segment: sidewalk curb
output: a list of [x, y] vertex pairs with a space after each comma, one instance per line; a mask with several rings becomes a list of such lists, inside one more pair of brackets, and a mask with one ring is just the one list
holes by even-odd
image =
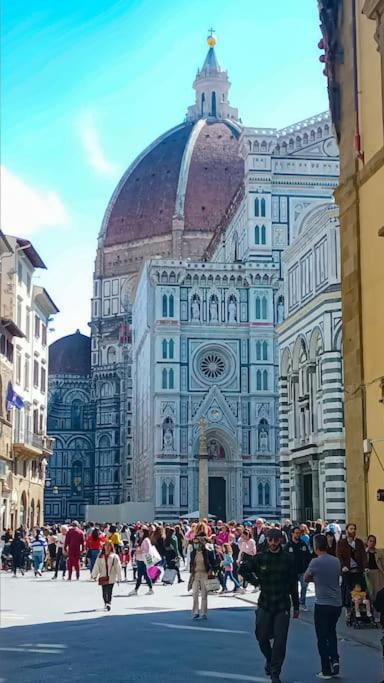
[[[358, 637], [359, 632], [352, 628], [346, 633], [338, 633], [338, 640], [348, 640], [353, 641], [376, 650], [382, 651], [382, 647], [380, 642], [380, 638], [375, 642], [365, 641]], [[300, 621], [309, 625], [314, 625], [313, 618], [313, 611], [307, 611], [309, 612], [300, 613]], [[242, 595], [237, 595], [236, 599], [247, 603], [251, 605], [256, 609], [257, 607], [257, 603], [249, 598], [245, 597]], [[381, 628], [377, 629], [371, 629], [371, 631], [381, 637]]]

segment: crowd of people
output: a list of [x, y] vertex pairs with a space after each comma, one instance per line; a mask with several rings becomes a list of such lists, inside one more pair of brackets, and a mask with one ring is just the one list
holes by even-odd
[[127, 570], [131, 569], [134, 586], [129, 595], [137, 595], [143, 582], [147, 585], [147, 593], [152, 595], [156, 582], [171, 584], [184, 581], [180, 569], [189, 570], [188, 590], [192, 592], [192, 618], [206, 620], [208, 616], [208, 595], [212, 592], [245, 593], [248, 589], [259, 593], [255, 635], [265, 659], [265, 670], [274, 683], [279, 683], [281, 669], [284, 661], [291, 609], [296, 619], [301, 611], [307, 611], [307, 589], [310, 582], [315, 583], [315, 605], [314, 620], [321, 663], [319, 678], [329, 679], [339, 673], [336, 626], [344, 605], [348, 625], [358, 623], [384, 626], [384, 551], [377, 549], [375, 536], [370, 535], [365, 542], [357, 536], [356, 524], [348, 524], [344, 530], [337, 522], [318, 521], [296, 524], [288, 520], [272, 524], [260, 518], [242, 523], [204, 520], [195, 523], [185, 519], [174, 526], [166, 523], [100, 524], [89, 522], [46, 526], [30, 530], [23, 526], [15, 531], [5, 530], [2, 536], [2, 569], [11, 571], [15, 577], [33, 569], [35, 577], [41, 577], [43, 571], [51, 571], [53, 581], [60, 575], [69, 582], [75, 576], [79, 581], [81, 568], [89, 570], [89, 579], [100, 584], [105, 609], [110, 612], [114, 585], [127, 579]]

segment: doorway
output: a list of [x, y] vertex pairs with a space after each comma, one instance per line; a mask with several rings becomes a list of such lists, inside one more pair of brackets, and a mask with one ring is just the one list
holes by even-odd
[[226, 481], [224, 477], [209, 477], [209, 514], [214, 516], [226, 522]]
[[313, 519], [313, 504], [312, 481], [312, 473], [303, 474], [303, 508], [302, 513], [304, 521]]

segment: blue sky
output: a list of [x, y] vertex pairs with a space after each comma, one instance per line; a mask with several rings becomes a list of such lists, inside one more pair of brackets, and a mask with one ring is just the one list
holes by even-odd
[[228, 70], [232, 86], [229, 101], [238, 108], [245, 125], [282, 127], [327, 109], [326, 83], [322, 73], [317, 45], [320, 35], [316, 0], [277, 0], [267, 3], [263, 0], [116, 0], [33, 0], [3, 0], [2, 7], [2, 214], [4, 232], [30, 237], [50, 269], [39, 274], [41, 284], [45, 285], [61, 310], [55, 322], [50, 340], [79, 328], [87, 334], [89, 315], [93, 265], [97, 236], [107, 203], [121, 175], [137, 154], [157, 136], [183, 119], [187, 106], [193, 103], [192, 83], [197, 69], [205, 59], [207, 29], [212, 25], [216, 31], [218, 60]]

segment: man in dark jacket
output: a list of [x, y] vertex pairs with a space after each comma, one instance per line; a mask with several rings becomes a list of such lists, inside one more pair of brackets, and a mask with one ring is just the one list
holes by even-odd
[[292, 530], [291, 540], [285, 545], [284, 550], [289, 553], [292, 557], [297, 577], [301, 587], [300, 594], [300, 605], [304, 611], [307, 611], [306, 604], [306, 594], [308, 585], [304, 579], [304, 575], [312, 558], [310, 550], [306, 542], [300, 539], [301, 532], [299, 526], [294, 526]]
[[[271, 675], [272, 683], [280, 683], [280, 673], [285, 656], [290, 616], [291, 600], [293, 607], [293, 618], [299, 618], [299, 605], [297, 575], [291, 555], [282, 549], [282, 534], [279, 529], [273, 528], [266, 531], [267, 550], [259, 553], [254, 556], [248, 556], [241, 568], [240, 572], [246, 580], [255, 585], [260, 585], [260, 593], [256, 615], [256, 628], [255, 632], [260, 648], [266, 659], [265, 671], [267, 675]], [[271, 648], [270, 639], [274, 640]]]
[[349, 618], [351, 603], [350, 593], [356, 584], [359, 584], [364, 591], [366, 586], [365, 577], [365, 570], [367, 567], [367, 554], [365, 550], [364, 542], [356, 536], [357, 529], [356, 524], [351, 523], [346, 526], [346, 537], [339, 540], [336, 552], [337, 556], [340, 561], [343, 581], [342, 586], [343, 604], [347, 609], [347, 622]]

